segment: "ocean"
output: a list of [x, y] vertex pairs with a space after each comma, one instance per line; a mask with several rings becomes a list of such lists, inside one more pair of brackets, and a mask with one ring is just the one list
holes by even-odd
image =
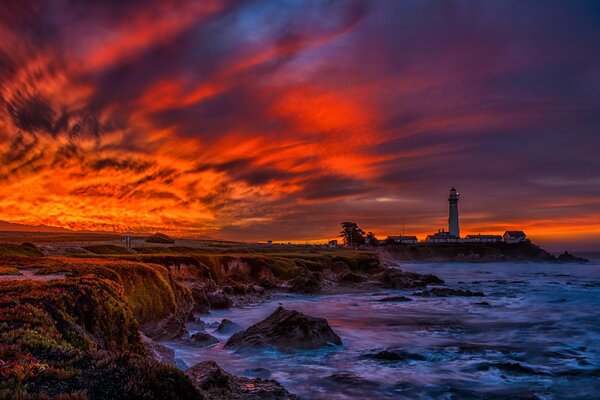
[[[486, 297], [415, 297], [416, 290], [393, 290], [341, 295], [305, 295], [277, 294], [268, 302], [241, 308], [212, 312], [210, 316], [198, 316], [207, 323], [229, 319], [245, 328], [265, 318], [279, 306], [326, 318], [344, 342], [342, 346], [287, 353], [264, 349], [251, 354], [239, 354], [222, 347], [231, 334], [224, 335], [208, 327], [207, 331], [222, 342], [206, 349], [178, 342], [166, 343], [174, 349], [179, 368], [185, 369], [200, 361], [214, 360], [226, 370], [238, 375], [276, 379], [291, 392], [305, 399], [589, 399], [600, 398], [600, 261], [588, 264], [494, 263], [485, 264], [437, 263], [402, 264], [402, 270], [434, 274], [445, 280], [447, 287], [484, 292]], [[379, 302], [388, 296], [406, 296], [413, 300], [406, 302]], [[382, 351], [395, 352], [394, 360], [373, 356]], [[201, 327], [196, 323], [190, 323], [188, 329], [192, 334]]]

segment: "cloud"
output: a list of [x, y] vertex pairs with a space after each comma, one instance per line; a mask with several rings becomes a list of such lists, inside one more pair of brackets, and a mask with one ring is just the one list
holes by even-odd
[[416, 1], [389, 2], [345, 1], [179, 1], [84, 2], [43, 0], [26, 4], [0, 3], [0, 178], [3, 182], [0, 219], [24, 223], [60, 225], [75, 229], [156, 230], [254, 240], [268, 239], [301, 240], [333, 236], [340, 220], [355, 220], [380, 236], [395, 233], [403, 223], [419, 235], [445, 225], [447, 188], [456, 184], [462, 192], [461, 209], [465, 230], [501, 230], [503, 226], [518, 226], [545, 240], [553, 239], [551, 219], [566, 240], [577, 223], [598, 243], [600, 229], [591, 222], [598, 215], [595, 171], [599, 169], [600, 42], [599, 7], [594, 3], [532, 5], [513, 0], [496, 3]]

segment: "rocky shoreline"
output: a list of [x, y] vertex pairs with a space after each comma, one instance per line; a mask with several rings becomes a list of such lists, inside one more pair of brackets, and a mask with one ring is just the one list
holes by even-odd
[[[424, 290], [413, 295], [422, 296], [484, 296], [479, 292], [475, 293], [447, 288], [435, 287], [428, 289], [431, 285], [443, 285], [445, 281], [434, 275], [408, 272], [395, 268], [372, 264], [359, 268], [359, 272], [354, 272], [342, 262], [336, 262], [318, 272], [303, 271], [288, 280], [269, 280], [266, 288], [257, 282], [221, 286], [209, 278], [194, 282], [187, 282], [199, 306], [194, 307], [196, 317], [195, 324], [205, 327], [202, 316], [209, 315], [211, 310], [246, 306], [271, 300], [274, 296], [286, 293], [294, 293], [328, 295], [373, 292], [388, 289]], [[236, 325], [235, 321], [223, 320], [216, 330], [220, 332], [230, 328], [234, 333], [225, 343], [224, 348], [242, 352], [254, 349], [273, 348], [283, 352], [298, 349], [312, 349], [324, 346], [340, 346], [343, 340], [329, 326], [326, 320], [303, 314], [293, 310], [287, 310], [280, 306], [273, 314], [245, 330]], [[213, 361], [208, 360], [192, 366], [184, 372], [208, 399], [230, 398], [235, 399], [297, 399], [276, 381], [270, 380], [244, 378], [227, 373]], [[195, 346], [209, 346], [216, 343], [216, 339], [204, 331], [191, 335], [184, 333], [180, 339], [193, 342]], [[403, 296], [397, 300], [393, 298], [385, 301], [411, 301]], [[151, 348], [162, 345], [152, 341]], [[162, 359], [163, 352], [158, 352], [158, 360]], [[171, 356], [169, 363], [176, 362]]]
[[[4, 257], [0, 285], [0, 367], [5, 381], [0, 386], [0, 398], [44, 399], [48, 396], [59, 396], [63, 399], [160, 398], [171, 399], [293, 399], [297, 398], [277, 382], [269, 379], [237, 377], [225, 371], [209, 359], [184, 371], [176, 370], [174, 353], [161, 343], [167, 341], [183, 341], [199, 347], [214, 345], [217, 339], [207, 332], [188, 333], [186, 326], [190, 321], [202, 325], [201, 317], [214, 311], [264, 302], [281, 293], [332, 295], [402, 289], [414, 296], [432, 297], [459, 296], [482, 296], [486, 294], [443, 287], [444, 281], [435, 275], [414, 273], [387, 266], [372, 252], [350, 250], [292, 253], [288, 251], [252, 253], [199, 252], [193, 249], [173, 246], [135, 252], [117, 252], [105, 257], [46, 256], [41, 253]], [[237, 351], [253, 348], [271, 347], [281, 351], [341, 345], [344, 339], [331, 329], [326, 320], [281, 308], [269, 317], [244, 330], [233, 321], [221, 321], [216, 330], [233, 334], [224, 347]], [[389, 296], [381, 302], [412, 301], [406, 296]], [[23, 247], [14, 247], [21, 252], [32, 252], [36, 246]], [[23, 368], [30, 372], [24, 376], [19, 373]], [[376, 357], [393, 357], [385, 354]]]

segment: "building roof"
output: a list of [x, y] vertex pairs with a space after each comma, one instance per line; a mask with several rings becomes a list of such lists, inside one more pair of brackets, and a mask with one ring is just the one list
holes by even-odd
[[393, 240], [417, 240], [417, 237], [415, 236], [389, 236], [387, 237]]
[[472, 234], [470, 235], [466, 235], [467, 238], [500, 238], [503, 236], [499, 235], [483, 234]]
[[525, 238], [526, 236], [524, 232], [522, 231], [507, 231], [503, 234], [506, 235], [508, 234], [510, 237], [517, 238]]
[[450, 232], [444, 231], [439, 231], [441, 232], [436, 232], [438, 233], [428, 235], [427, 238], [436, 238], [445, 239], [458, 239], [458, 237], [449, 233]]

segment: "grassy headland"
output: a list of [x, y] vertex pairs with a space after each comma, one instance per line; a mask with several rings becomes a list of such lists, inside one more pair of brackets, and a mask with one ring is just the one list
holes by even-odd
[[169, 245], [134, 242], [134, 249], [128, 249], [111, 237], [108, 241], [88, 240], [82, 235], [60, 235], [68, 241], [51, 240], [46, 236], [37, 244], [0, 243], [0, 399], [72, 399], [157, 398], [198, 399], [203, 397], [186, 375], [175, 368], [152, 359], [141, 341], [141, 332], [159, 339], [171, 334], [181, 335], [183, 324], [190, 315], [197, 298], [198, 285], [205, 293], [233, 284], [259, 285], [269, 282], [275, 285], [300, 275], [318, 273], [342, 262], [349, 270], [360, 272], [378, 268], [378, 258], [371, 252], [327, 249], [308, 246], [271, 246], [223, 243], [186, 242]]

